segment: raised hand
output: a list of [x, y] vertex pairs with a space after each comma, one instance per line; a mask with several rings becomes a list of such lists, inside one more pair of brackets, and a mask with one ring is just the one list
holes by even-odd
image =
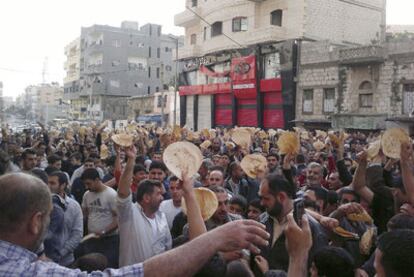
[[129, 159], [133, 159], [134, 161], [137, 155], [137, 151], [135, 146], [133, 145], [125, 149], [125, 154], [128, 158]]

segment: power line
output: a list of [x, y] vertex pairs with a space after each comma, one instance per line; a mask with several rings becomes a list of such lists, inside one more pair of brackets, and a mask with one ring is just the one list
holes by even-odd
[[[205, 19], [200, 15], [188, 6], [186, 6], [186, 10], [187, 9], [195, 15], [205, 23], [209, 26], [212, 27], [212, 24], [211, 24]], [[222, 34], [227, 38], [236, 44], [240, 47], [243, 48], [245, 48], [245, 46], [244, 46], [232, 38], [224, 32], [222, 30]]]

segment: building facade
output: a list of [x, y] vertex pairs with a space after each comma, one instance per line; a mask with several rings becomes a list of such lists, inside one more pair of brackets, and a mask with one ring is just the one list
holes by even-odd
[[123, 22], [120, 28], [116, 27], [97, 25], [82, 29], [80, 39], [76, 40], [67, 46], [65, 52], [67, 57], [66, 68], [67, 76], [65, 80], [64, 90], [65, 98], [71, 101], [72, 119], [83, 120], [126, 119], [128, 115], [127, 99], [132, 96], [147, 95], [160, 91], [173, 84], [176, 73], [176, 66], [173, 60], [177, 46], [181, 43], [178, 37], [162, 34], [161, 25], [147, 24], [138, 29], [138, 22]]
[[385, 37], [385, 0], [363, 0], [359, 1], [341, 0], [281, 0], [277, 1], [207, 0], [186, 0], [186, 11], [175, 16], [175, 24], [185, 28], [185, 46], [179, 50], [179, 57], [185, 67], [182, 73], [180, 93], [181, 109], [181, 124], [194, 129], [218, 126], [244, 125], [271, 128], [289, 127], [295, 118], [296, 85], [295, 80], [299, 59], [298, 50], [302, 42], [308, 41], [329, 40], [336, 45], [368, 44], [374, 41], [383, 41]]
[[296, 118], [297, 125], [308, 127], [327, 128], [341, 128], [365, 130], [373, 130], [382, 129], [390, 125], [398, 124], [407, 127], [413, 122], [414, 106], [414, 42], [390, 42], [380, 45], [372, 45], [360, 47], [350, 47], [338, 48], [326, 41], [302, 44], [300, 68], [298, 75]]

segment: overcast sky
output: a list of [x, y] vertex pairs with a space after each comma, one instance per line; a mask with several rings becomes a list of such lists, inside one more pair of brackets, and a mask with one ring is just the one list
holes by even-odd
[[[101, 24], [115, 26], [120, 26], [121, 21], [126, 20], [138, 21], [141, 26], [149, 22], [163, 25], [163, 33], [184, 34], [183, 29], [174, 26], [174, 14], [184, 10], [185, 0], [153, 0], [147, 1], [139, 0], [38, 0], [1, 0], [0, 5], [0, 33], [1, 37], [0, 52], [0, 81], [3, 81], [4, 95], [15, 97], [23, 92], [25, 87], [32, 84], [39, 84], [42, 80], [42, 70], [45, 58], [48, 57], [47, 82], [56, 81], [62, 84], [64, 75], [63, 63], [65, 59], [64, 52], [64, 46], [79, 35], [81, 26], [89, 26], [95, 24]], [[412, 12], [414, 5], [411, 0], [388, 0], [387, 24], [414, 24], [414, 18]]]

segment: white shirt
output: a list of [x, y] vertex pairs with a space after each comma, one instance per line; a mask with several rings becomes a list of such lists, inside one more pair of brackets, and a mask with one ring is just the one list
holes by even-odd
[[166, 216], [169, 228], [170, 230], [172, 227], [173, 221], [175, 217], [178, 213], [182, 211], [181, 207], [178, 207], [174, 206], [172, 198], [168, 200], [164, 200], [161, 204], [159, 210], [165, 214]]
[[155, 213], [155, 218], [150, 220], [146, 217], [141, 206], [137, 203], [132, 203], [132, 196], [131, 194], [126, 198], [124, 199], [117, 197], [117, 204], [119, 225], [120, 243], [120, 247], [119, 266], [121, 267], [138, 263], [143, 262], [149, 258], [171, 249], [172, 245], [172, 239], [165, 214], [159, 211]]

